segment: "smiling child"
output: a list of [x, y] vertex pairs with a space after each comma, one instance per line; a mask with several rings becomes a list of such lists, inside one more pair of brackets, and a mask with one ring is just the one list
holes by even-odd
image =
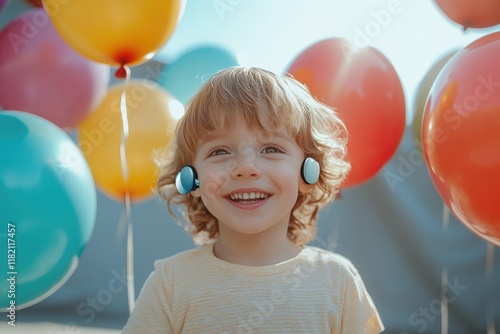
[[178, 207], [186, 208], [187, 228], [200, 246], [155, 262], [155, 269], [146, 281], [123, 333], [380, 333], [383, 329], [382, 322], [358, 272], [349, 260], [335, 253], [307, 245], [315, 236], [318, 211], [333, 200], [350, 169], [346, 156], [347, 130], [334, 111], [315, 100], [305, 87], [292, 78], [280, 76], [266, 70], [255, 68], [234, 67], [222, 71], [213, 76], [189, 102], [185, 114], [178, 124], [173, 142], [159, 158], [161, 173], [158, 183], [159, 194], [166, 200], [171, 213]]

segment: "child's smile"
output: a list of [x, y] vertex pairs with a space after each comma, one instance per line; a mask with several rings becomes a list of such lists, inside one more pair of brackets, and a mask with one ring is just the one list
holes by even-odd
[[231, 202], [232, 204], [241, 209], [247, 210], [251, 210], [256, 209], [263, 205], [272, 195], [262, 190], [258, 189], [242, 189], [224, 196], [222, 196]]

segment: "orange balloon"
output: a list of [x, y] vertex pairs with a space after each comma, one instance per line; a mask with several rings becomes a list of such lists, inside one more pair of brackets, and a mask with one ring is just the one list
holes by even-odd
[[[163, 148], [169, 142], [175, 129], [176, 121], [172, 113], [177, 106], [183, 106], [156, 83], [146, 80], [133, 79], [126, 85], [121, 83], [112, 87], [100, 104], [87, 119], [80, 124], [78, 138], [79, 146], [88, 162], [97, 186], [107, 195], [122, 202], [128, 192], [132, 201], [144, 199], [152, 195], [158, 174], [156, 165], [153, 159], [155, 150]], [[125, 143], [125, 151], [128, 174], [128, 181], [124, 180], [121, 161], [120, 149], [122, 145], [123, 124], [121, 114], [120, 102], [122, 91], [126, 88], [129, 133]]]
[[360, 49], [353, 47], [347, 40], [340, 38], [333, 38], [321, 41], [304, 50], [292, 63], [287, 72], [308, 87], [312, 95], [322, 102], [336, 110], [346, 126], [349, 134], [349, 139], [347, 147], [352, 168], [343, 188], [358, 185], [373, 177], [394, 154], [401, 140], [405, 127], [405, 102], [403, 89], [396, 71], [387, 59], [371, 46]]
[[422, 135], [424, 156], [432, 179], [439, 193], [450, 210], [466, 227], [479, 236], [500, 247], [500, 210], [498, 196], [500, 185], [500, 60], [500, 31], [476, 40], [460, 51], [448, 62], [440, 73], [429, 95], [424, 114]]
[[67, 43], [86, 57], [95, 61], [113, 66], [136, 65], [151, 59], [163, 46], [174, 32], [184, 7], [184, 0], [74, 0], [70, 1], [50, 0], [43, 0], [43, 5], [56, 29]]
[[448, 18], [457, 23], [463, 26], [464, 30], [468, 28], [486, 28], [500, 24], [500, 1], [496, 0], [435, 0], [436, 3]]

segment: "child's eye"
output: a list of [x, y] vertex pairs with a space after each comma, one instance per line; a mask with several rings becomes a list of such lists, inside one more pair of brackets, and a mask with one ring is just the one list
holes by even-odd
[[281, 153], [283, 152], [279, 147], [273, 146], [267, 146], [260, 152], [266, 154], [277, 153]]
[[217, 156], [222, 155], [229, 154], [229, 153], [226, 149], [222, 148], [216, 148], [210, 152], [209, 155], [210, 156]]

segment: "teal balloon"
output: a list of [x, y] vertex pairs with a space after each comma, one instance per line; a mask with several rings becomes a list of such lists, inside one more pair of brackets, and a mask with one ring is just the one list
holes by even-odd
[[214, 46], [203, 46], [191, 50], [187, 52], [170, 64], [166, 64], [160, 72], [158, 79], [158, 83], [176, 98], [180, 102], [185, 105], [192, 98], [205, 82], [211, 78], [215, 73], [226, 68], [239, 65], [235, 56], [226, 50], [222, 48]]
[[1, 111], [0, 116], [0, 311], [7, 312], [8, 322], [13, 308], [22, 309], [41, 301], [57, 290], [71, 275], [77, 266], [80, 256], [91, 236], [96, 217], [96, 188], [91, 172], [81, 152], [70, 137], [61, 129], [52, 123], [36, 115], [14, 111]]

